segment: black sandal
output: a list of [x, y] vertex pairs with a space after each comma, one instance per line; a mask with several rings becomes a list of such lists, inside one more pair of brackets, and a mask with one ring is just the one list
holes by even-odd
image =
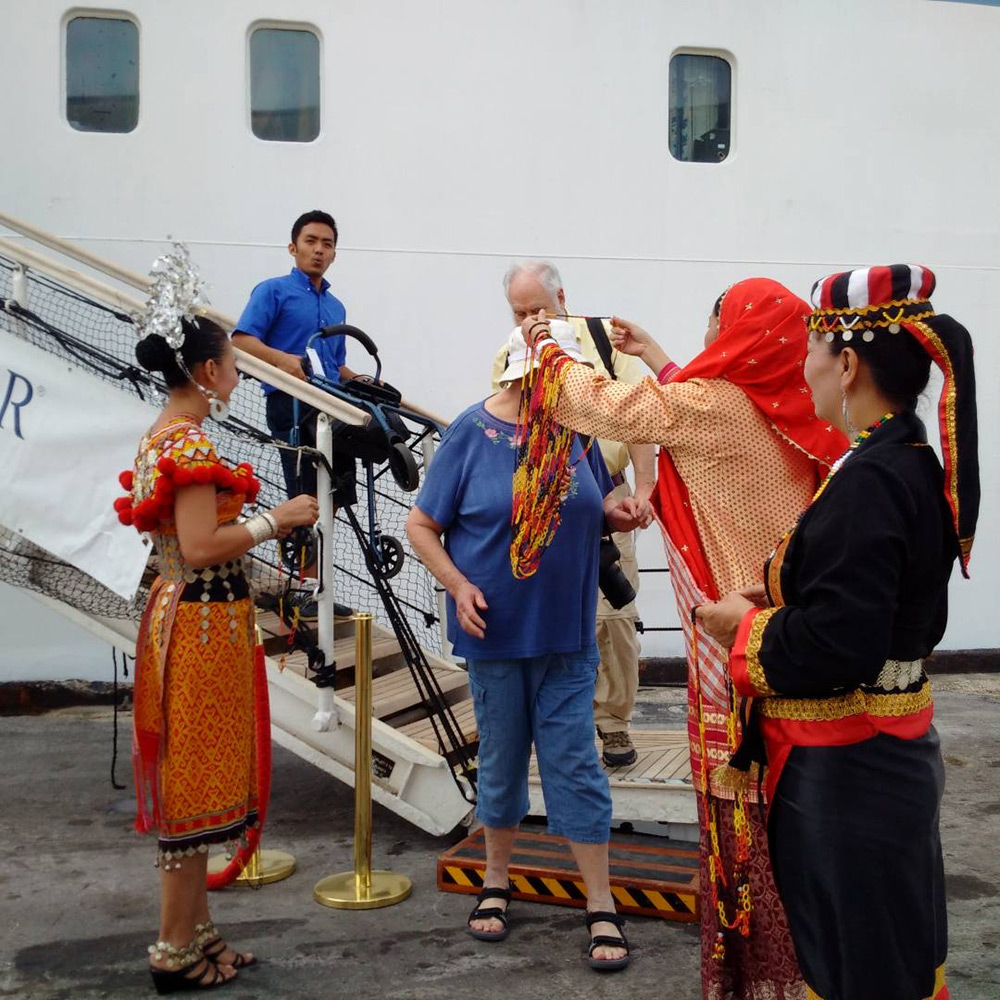
[[[201, 949], [204, 956], [216, 965], [221, 964], [218, 957], [229, 947], [222, 938], [212, 920], [195, 926], [196, 940]], [[237, 970], [251, 967], [259, 964], [256, 956], [247, 959], [246, 955], [231, 948], [237, 957], [228, 965]]]
[[[470, 915], [467, 922], [467, 930], [470, 935], [479, 940], [491, 942], [503, 941], [509, 933], [507, 908], [476, 906]], [[511, 889], [509, 885], [504, 888], [484, 888], [477, 896], [477, 905], [488, 899], [501, 899], [509, 906], [511, 899]], [[481, 919], [497, 919], [504, 925], [500, 931], [484, 931], [473, 928], [470, 922]]]
[[[176, 948], [163, 941], [158, 941], [155, 946], [150, 946], [150, 953], [157, 961], [166, 957], [168, 965], [178, 965], [182, 967], [165, 969], [150, 966], [150, 973], [157, 993], [163, 995], [183, 991], [206, 990], [219, 988], [235, 980], [236, 976], [225, 976], [219, 968], [202, 954], [200, 949], [193, 943], [185, 948]], [[211, 973], [210, 979], [205, 977]]]
[[[615, 912], [595, 911], [589, 911], [585, 914], [588, 933], [595, 922], [609, 922], [615, 925], [618, 929], [620, 937], [614, 937], [607, 935], [592, 936], [588, 954], [589, 965], [597, 971], [615, 971], [625, 968], [630, 962], [630, 947], [623, 931], [626, 920]], [[624, 948], [626, 953], [623, 957], [616, 959], [595, 959], [592, 954], [598, 946], [606, 946]]]

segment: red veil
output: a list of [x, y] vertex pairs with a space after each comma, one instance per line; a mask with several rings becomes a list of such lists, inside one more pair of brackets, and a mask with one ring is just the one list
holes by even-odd
[[[764, 278], [752, 278], [734, 284], [724, 295], [719, 316], [719, 337], [671, 379], [670, 383], [695, 379], [725, 379], [740, 388], [765, 417], [781, 440], [810, 456], [816, 464], [817, 483], [831, 463], [847, 448], [848, 442], [840, 432], [815, 416], [812, 398], [803, 375], [807, 344], [809, 306], [778, 282]], [[662, 525], [686, 561], [694, 579], [705, 596], [716, 601], [720, 596], [707, 564], [685, 486], [666, 448], [660, 448], [657, 482], [651, 500]]]

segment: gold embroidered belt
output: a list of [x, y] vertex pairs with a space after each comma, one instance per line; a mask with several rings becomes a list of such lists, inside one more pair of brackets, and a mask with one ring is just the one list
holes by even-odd
[[[908, 716], [929, 708], [933, 703], [930, 683], [923, 674], [922, 666], [911, 684], [923, 679], [921, 686], [913, 691], [892, 690], [888, 684], [875, 687], [862, 687], [838, 696], [818, 698], [763, 697], [755, 700], [756, 708], [764, 718], [800, 721], [829, 721], [864, 715], [884, 718]], [[904, 661], [904, 671], [908, 672], [913, 664], [921, 664], [921, 661]], [[888, 661], [887, 667], [897, 661]]]

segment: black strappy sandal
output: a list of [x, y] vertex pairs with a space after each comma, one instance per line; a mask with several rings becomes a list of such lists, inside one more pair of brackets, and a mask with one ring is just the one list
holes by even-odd
[[[229, 947], [223, 939], [212, 921], [195, 926], [196, 940], [201, 949], [204, 956], [216, 965], [221, 964], [218, 957]], [[249, 958], [232, 948], [236, 958], [230, 963], [225, 963], [238, 970], [255, 966], [259, 963], [256, 956]]]
[[150, 972], [157, 994], [164, 995], [184, 991], [207, 990], [223, 987], [236, 979], [235, 975], [228, 977], [210, 960], [206, 958], [194, 943], [186, 948], [175, 948], [164, 941], [158, 941], [155, 945], [150, 947], [150, 954], [158, 960], [166, 957], [168, 964], [181, 966], [177, 968], [162, 969], [150, 966]]
[[[503, 941], [507, 936], [509, 932], [507, 908], [493, 907], [483, 907], [476, 905], [469, 917], [467, 923], [467, 930], [470, 935], [479, 940], [491, 942]], [[509, 885], [504, 888], [484, 888], [477, 896], [477, 905], [490, 898], [503, 900], [509, 906], [511, 899], [511, 889]], [[482, 919], [498, 919], [503, 925], [501, 930], [492, 932], [479, 930], [472, 927], [470, 922]]]
[[[623, 969], [630, 963], [630, 947], [623, 931], [626, 920], [615, 912], [595, 911], [587, 911], [586, 916], [586, 925], [589, 933], [593, 924], [602, 921], [614, 924], [618, 929], [620, 937], [613, 937], [609, 935], [602, 935], [592, 936], [587, 958], [591, 967], [598, 971], [615, 971]], [[601, 946], [624, 948], [627, 953], [619, 959], [597, 959], [593, 957], [594, 950]]]

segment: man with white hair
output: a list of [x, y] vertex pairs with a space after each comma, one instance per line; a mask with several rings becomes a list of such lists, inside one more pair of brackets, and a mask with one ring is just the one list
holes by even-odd
[[[596, 632], [601, 661], [594, 696], [594, 720], [603, 743], [603, 760], [608, 767], [632, 765], [637, 756], [629, 732], [638, 686], [638, 662], [641, 647], [635, 627], [639, 616], [633, 601], [617, 610], [599, 593]], [[568, 316], [561, 276], [553, 264], [543, 261], [515, 262], [504, 275], [504, 289], [516, 324], [544, 308], [549, 315], [565, 319], [573, 328], [585, 359], [610, 378], [636, 384], [644, 373], [637, 359], [612, 349], [607, 321]], [[640, 501], [648, 501], [655, 483], [654, 445], [628, 445], [599, 438], [598, 443], [615, 487], [615, 498], [633, 495]], [[616, 533], [612, 536], [621, 553], [620, 567], [637, 592], [639, 581], [632, 533]], [[492, 377], [494, 391], [498, 388], [500, 377], [506, 367], [506, 347], [495, 356]], [[624, 474], [631, 463], [635, 480], [634, 495]]]

